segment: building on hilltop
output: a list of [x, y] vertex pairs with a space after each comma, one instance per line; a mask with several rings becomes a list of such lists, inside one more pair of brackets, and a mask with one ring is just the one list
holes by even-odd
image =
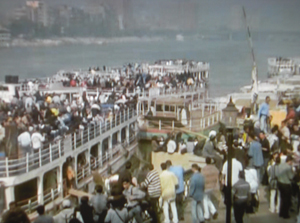
[[40, 1], [26, 1], [26, 5], [28, 10], [29, 19], [34, 23], [42, 24], [44, 27], [48, 27], [49, 26], [51, 22], [50, 21], [49, 11], [47, 6], [44, 2]]

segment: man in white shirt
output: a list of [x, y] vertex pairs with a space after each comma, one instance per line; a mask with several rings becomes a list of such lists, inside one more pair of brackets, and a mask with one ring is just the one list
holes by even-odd
[[[233, 149], [232, 160], [232, 166], [231, 177], [232, 175], [231, 183], [232, 187], [239, 179], [239, 172], [242, 171], [243, 171], [243, 167], [241, 163], [237, 160], [236, 160], [234, 151]], [[227, 189], [227, 177], [228, 162], [226, 161], [223, 166], [222, 171], [222, 182], [224, 186], [224, 191], [228, 190]], [[224, 203], [227, 204], [227, 199], [225, 195], [225, 198]]]
[[25, 106], [26, 112], [30, 113], [32, 110], [32, 106], [34, 102], [33, 103], [33, 98], [31, 97], [27, 97], [25, 100]]
[[31, 137], [29, 132], [27, 131], [25, 131], [19, 135], [18, 138], [18, 142], [21, 150], [24, 156], [26, 156], [27, 153], [31, 154], [32, 150], [31, 145]]
[[167, 152], [171, 154], [175, 152], [177, 144], [176, 146], [176, 142], [172, 139], [171, 138], [167, 144]]
[[38, 149], [42, 147], [42, 142], [46, 141], [45, 140], [45, 137], [38, 131], [38, 127], [33, 133], [31, 137], [32, 147], [34, 151], [34, 152], [38, 150]]

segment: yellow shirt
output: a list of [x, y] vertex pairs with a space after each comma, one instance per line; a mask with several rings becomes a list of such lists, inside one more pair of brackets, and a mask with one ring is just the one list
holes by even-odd
[[244, 132], [242, 137], [245, 144], [247, 142], [248, 134], [245, 132]]
[[162, 195], [161, 195], [164, 200], [172, 200], [176, 198], [176, 185], [178, 185], [178, 179], [175, 174], [167, 170], [164, 170], [160, 175], [160, 176]]

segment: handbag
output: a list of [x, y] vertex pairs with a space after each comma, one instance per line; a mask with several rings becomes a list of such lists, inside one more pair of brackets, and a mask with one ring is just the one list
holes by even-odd
[[128, 219], [123, 219], [119, 214], [117, 210], [113, 209], [117, 215], [120, 220], [124, 223], [127, 223], [128, 221]]

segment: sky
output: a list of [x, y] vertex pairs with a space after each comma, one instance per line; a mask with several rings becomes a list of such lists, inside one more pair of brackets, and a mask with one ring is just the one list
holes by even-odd
[[[251, 29], [261, 31], [271, 31], [292, 32], [290, 31], [300, 32], [300, 0], [114, 0], [117, 1], [131, 1], [132, 4], [139, 5], [140, 9], [155, 16], [156, 13], [163, 2], [196, 2], [199, 6], [198, 11], [200, 20], [199, 23], [201, 27], [213, 29], [219, 29], [223, 27], [229, 28], [233, 30], [237, 30], [245, 27], [242, 15], [242, 6], [244, 6], [246, 10], [248, 22]], [[110, 1], [112, 0], [44, 0], [47, 4], [52, 5], [65, 4], [78, 7], [83, 8], [92, 2]], [[0, 0], [0, 16], [9, 14], [13, 8], [23, 5], [27, 0]], [[142, 6], [147, 5], [147, 8]]]

